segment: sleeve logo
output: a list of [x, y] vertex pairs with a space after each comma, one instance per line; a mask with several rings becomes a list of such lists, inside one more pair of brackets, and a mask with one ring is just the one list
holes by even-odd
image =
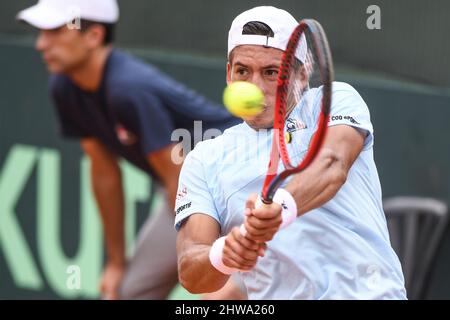
[[357, 124], [359, 125], [361, 123], [357, 122], [352, 116], [345, 115], [347, 116], [338, 115], [334, 115], [330, 117], [330, 122], [342, 120], [347, 120], [351, 122], [353, 124]]
[[182, 184], [178, 190], [176, 198], [176, 200], [180, 201], [181, 200], [187, 195], [187, 187], [183, 185]]
[[176, 215], [177, 215], [186, 209], [191, 207], [192, 203], [193, 202], [189, 202], [185, 204], [178, 207], [176, 211]]

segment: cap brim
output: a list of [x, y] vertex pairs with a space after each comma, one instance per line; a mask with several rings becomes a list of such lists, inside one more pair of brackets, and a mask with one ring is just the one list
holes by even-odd
[[20, 11], [16, 17], [17, 20], [23, 21], [37, 28], [42, 29], [49, 30], [58, 28], [62, 26], [68, 22], [65, 15], [62, 13], [38, 4], [24, 10]]

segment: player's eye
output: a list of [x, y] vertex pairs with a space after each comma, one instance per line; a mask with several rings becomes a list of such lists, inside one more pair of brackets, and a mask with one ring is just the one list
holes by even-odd
[[239, 67], [235, 69], [235, 78], [239, 79], [240, 80], [244, 80], [249, 76], [249, 72], [247, 68], [241, 67]]
[[244, 68], [238, 68], [236, 72], [238, 73], [236, 74], [243, 76], [247, 74], [248, 74], [248, 70]]
[[276, 69], [268, 69], [264, 71], [265, 75], [265, 76], [270, 78], [274, 78], [276, 79], [278, 75], [278, 70]]

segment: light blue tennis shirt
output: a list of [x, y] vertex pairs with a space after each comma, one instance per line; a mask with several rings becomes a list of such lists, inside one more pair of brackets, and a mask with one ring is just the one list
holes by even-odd
[[[400, 262], [390, 244], [386, 221], [382, 206], [381, 187], [373, 156], [373, 130], [367, 106], [355, 89], [346, 83], [334, 82], [329, 126], [344, 125], [354, 127], [366, 135], [363, 149], [350, 169], [345, 183], [334, 197], [322, 206], [303, 215], [285, 229], [279, 230], [268, 246], [265, 257], [259, 258], [253, 271], [240, 273], [250, 299], [406, 299], [406, 294]], [[232, 228], [243, 224], [245, 203], [251, 193], [260, 193], [267, 169], [272, 138], [271, 130], [253, 130], [245, 122], [226, 130], [217, 138], [199, 143], [187, 157], [181, 171], [177, 201], [175, 225], [177, 230], [190, 215], [199, 213], [208, 215], [220, 223], [222, 236], [228, 234]], [[292, 142], [287, 146], [294, 161], [299, 161], [306, 151], [318, 116], [321, 91], [317, 89], [310, 89], [301, 102], [291, 113], [286, 122], [286, 130], [292, 134]]]

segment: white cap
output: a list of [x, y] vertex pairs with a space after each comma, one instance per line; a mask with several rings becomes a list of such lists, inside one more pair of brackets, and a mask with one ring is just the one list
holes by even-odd
[[16, 19], [22, 20], [40, 29], [54, 29], [70, 23], [75, 19], [79, 18], [98, 22], [111, 23], [117, 22], [119, 17], [119, 8], [116, 0], [39, 0], [37, 4], [19, 12]]
[[[291, 34], [298, 25], [299, 24], [295, 18], [289, 13], [287, 11], [270, 6], [259, 6], [246, 11], [237, 16], [233, 21], [229, 31], [228, 42], [228, 56], [235, 47], [242, 45], [259, 45], [276, 48], [285, 51]], [[261, 22], [269, 26], [272, 30], [274, 34], [274, 37], [259, 35], [250, 35], [242, 34], [244, 25], [252, 21], [256, 21]], [[305, 61], [307, 49], [305, 36], [303, 34], [297, 49], [296, 56], [299, 60], [303, 62]]]

